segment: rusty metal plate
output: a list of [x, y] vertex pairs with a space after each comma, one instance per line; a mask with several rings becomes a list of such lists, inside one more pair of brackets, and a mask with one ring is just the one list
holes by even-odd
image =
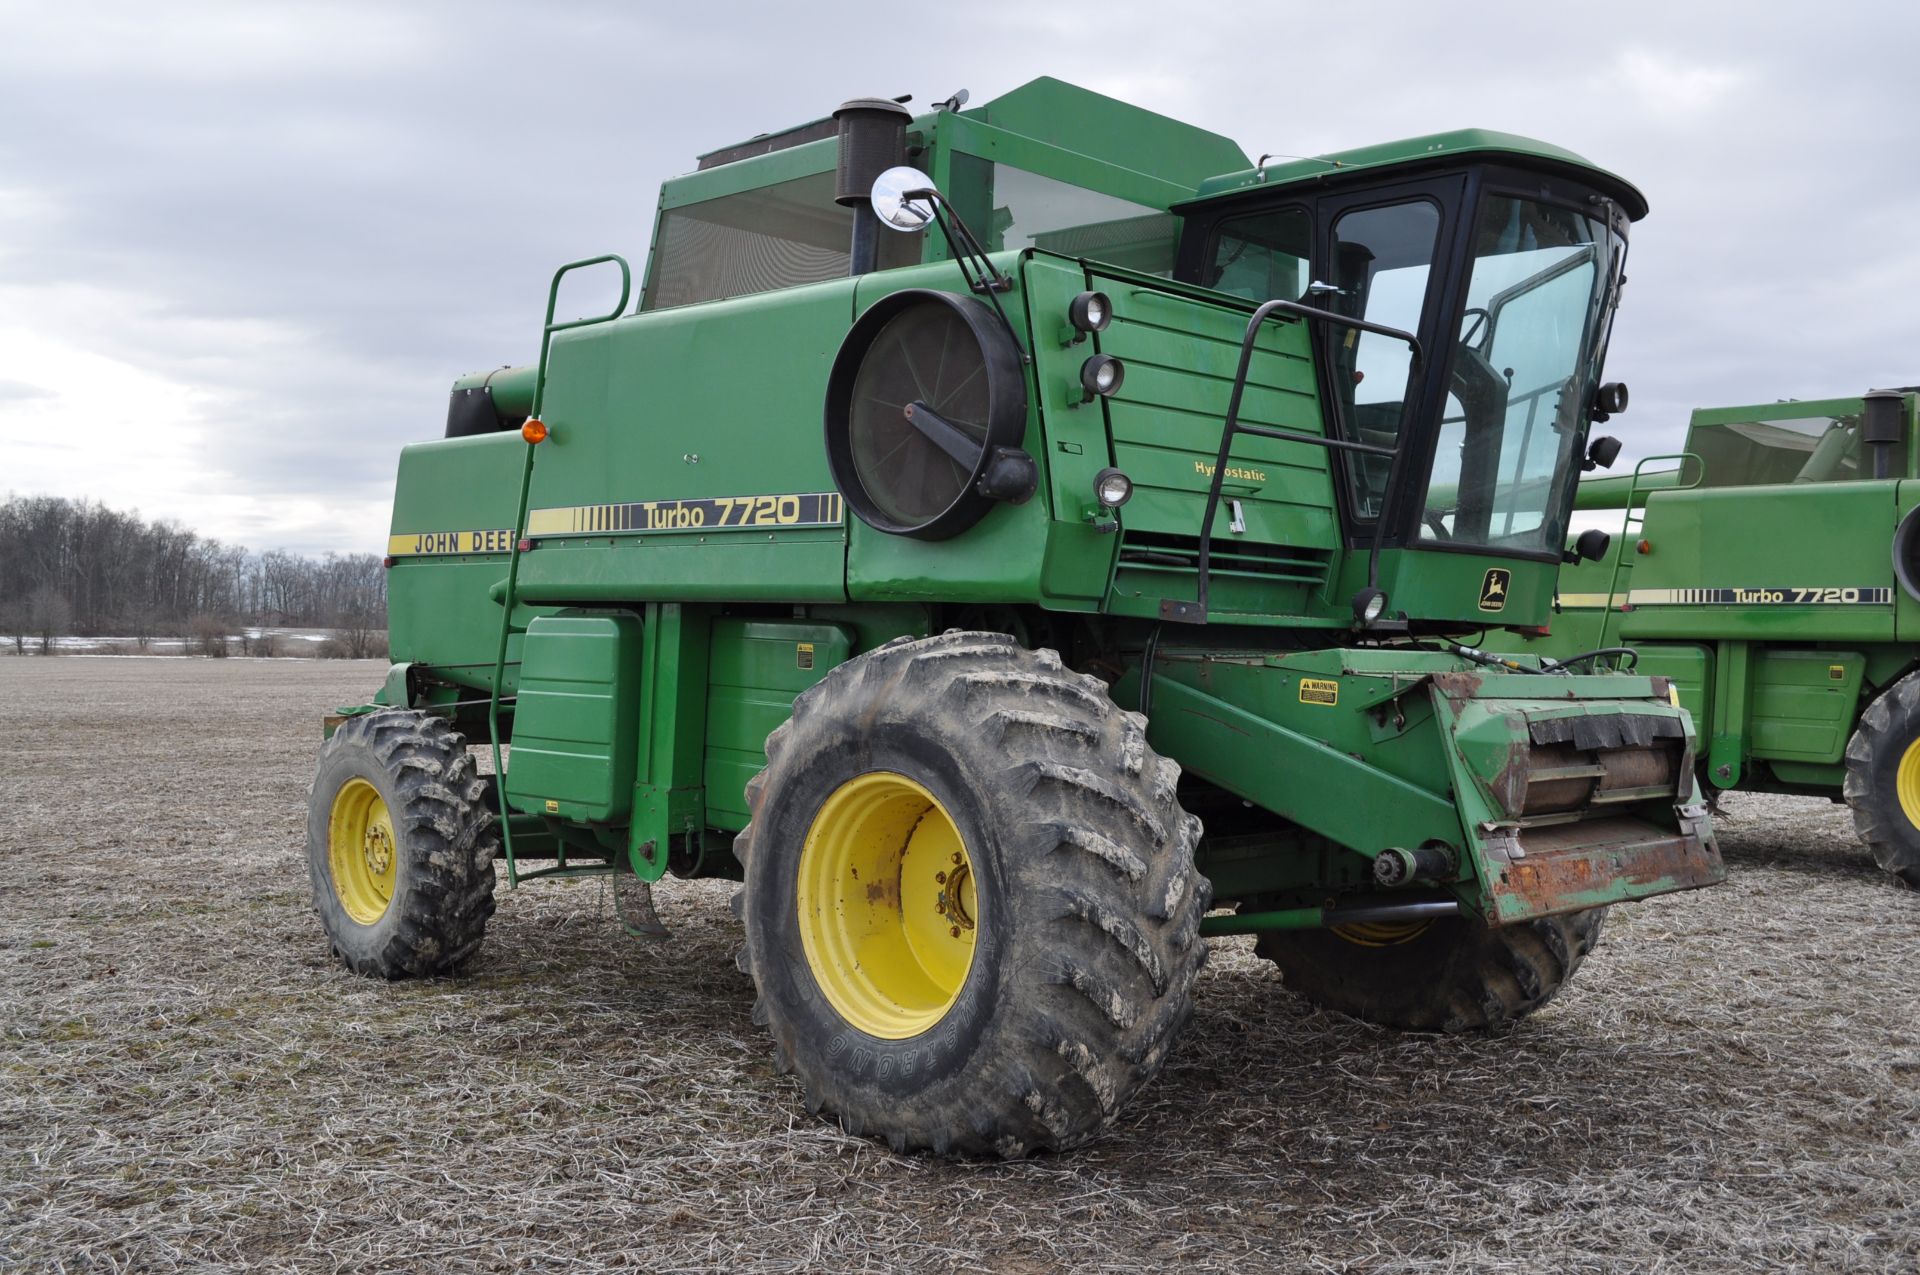
[[1497, 879], [1488, 881], [1495, 923], [1507, 923], [1716, 884], [1727, 874], [1711, 835], [1679, 834], [1637, 818], [1617, 817], [1523, 830], [1517, 836], [1522, 853], [1499, 866]]

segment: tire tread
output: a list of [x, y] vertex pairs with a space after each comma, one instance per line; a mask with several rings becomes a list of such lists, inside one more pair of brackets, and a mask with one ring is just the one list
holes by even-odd
[[1018, 861], [1003, 865], [1027, 934], [1044, 944], [1040, 958], [1016, 966], [996, 1015], [1012, 1015], [994, 1057], [974, 1060], [971, 1100], [943, 1102], [929, 1111], [878, 1099], [841, 1080], [825, 1055], [793, 1057], [809, 1107], [834, 1117], [850, 1135], [872, 1134], [896, 1149], [1008, 1157], [1078, 1146], [1094, 1138], [1163, 1064], [1173, 1038], [1192, 1013], [1192, 990], [1208, 952], [1197, 931], [1211, 888], [1193, 864], [1200, 824], [1177, 803], [1178, 766], [1151, 753], [1141, 717], [1115, 706], [1099, 680], [1068, 671], [1052, 650], [1028, 650], [1004, 635], [956, 630], [936, 637], [887, 644], [834, 669], [802, 697], [808, 704], [768, 737], [766, 766], [747, 787], [751, 823], [736, 837], [735, 855], [749, 871], [734, 904], [749, 926], [739, 963], [759, 989], [754, 1021], [769, 1020], [779, 1040], [781, 1009], [772, 1005], [762, 937], [753, 931], [755, 893], [762, 888], [766, 803], [779, 801], [785, 760], [805, 755], [827, 723], [884, 713], [977, 748], [999, 777], [990, 785], [1002, 800], [1024, 803], [1001, 835], [1026, 848]]

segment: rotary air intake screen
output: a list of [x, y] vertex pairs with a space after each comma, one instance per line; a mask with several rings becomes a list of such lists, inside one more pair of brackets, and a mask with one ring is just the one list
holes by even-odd
[[[974, 481], [988, 438], [989, 391], [986, 363], [974, 334], [957, 313], [943, 306], [918, 305], [891, 319], [876, 338], [855, 379], [850, 414], [850, 439], [856, 475], [876, 506], [891, 520], [904, 525], [924, 524], [952, 506]], [[910, 421], [905, 409], [923, 402], [939, 423]]]

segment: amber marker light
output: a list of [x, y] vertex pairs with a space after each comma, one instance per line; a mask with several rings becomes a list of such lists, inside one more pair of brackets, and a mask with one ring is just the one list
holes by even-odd
[[549, 433], [548, 428], [543, 421], [536, 417], [530, 417], [522, 424], [521, 431], [524, 440], [529, 444], [539, 444], [547, 438]]

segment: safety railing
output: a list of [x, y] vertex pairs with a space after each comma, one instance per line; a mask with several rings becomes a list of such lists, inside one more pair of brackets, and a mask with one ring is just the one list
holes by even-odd
[[[1392, 448], [1277, 427], [1242, 423], [1239, 418], [1257, 337], [1263, 325], [1276, 314], [1323, 322], [1401, 340], [1410, 347], [1409, 383], [1420, 374], [1424, 356], [1418, 340], [1412, 333], [1289, 301], [1272, 299], [1258, 307], [1250, 319], [1244, 336], [1200, 529], [1195, 602], [1165, 598], [1160, 607], [1161, 619], [1190, 623], [1207, 622], [1212, 532], [1236, 434], [1249, 434], [1326, 448], [1389, 457], [1388, 475], [1383, 494], [1383, 508], [1391, 508], [1402, 466], [1399, 462], [1408, 432], [1403, 428]], [[1369, 585], [1376, 584], [1382, 517], [1378, 523], [1369, 565]]]
[[[511, 822], [506, 806], [505, 779], [500, 733], [500, 711], [508, 648], [512, 632], [519, 566], [525, 541], [531, 477], [538, 443], [547, 436], [542, 414], [552, 340], [556, 333], [610, 321], [624, 314], [631, 294], [631, 269], [621, 255], [607, 254], [565, 264], [556, 271], [549, 287], [531, 413], [522, 430], [525, 448], [504, 593], [501, 599], [502, 619], [489, 698], [488, 719], [495, 786], [498, 798], [501, 832], [509, 885], [516, 886], [521, 878], [513, 849]], [[619, 299], [606, 314], [556, 323], [554, 318], [561, 281], [571, 271], [608, 263], [617, 264], [621, 277]], [[564, 838], [558, 844], [556, 868], [526, 875], [551, 875], [569, 872]]]

